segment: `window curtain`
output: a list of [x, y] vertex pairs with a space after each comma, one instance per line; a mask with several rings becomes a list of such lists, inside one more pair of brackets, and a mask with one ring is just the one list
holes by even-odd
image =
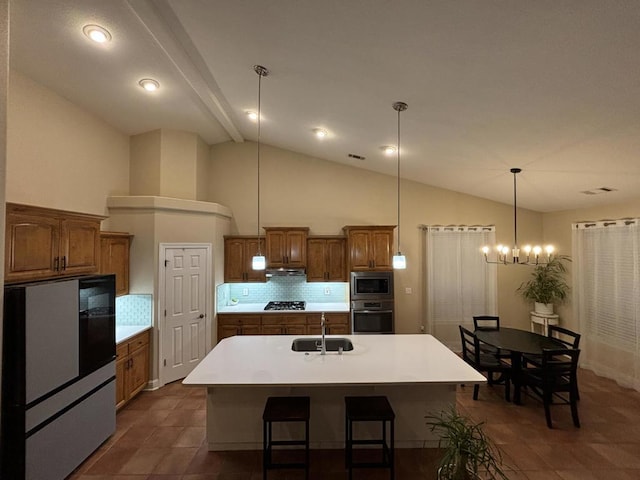
[[426, 320], [427, 332], [433, 335], [454, 351], [461, 351], [461, 345], [458, 325], [461, 324], [473, 330], [473, 316], [484, 314], [493, 315], [497, 314], [497, 270], [496, 265], [486, 263], [481, 251], [482, 246], [495, 244], [495, 227], [439, 226], [423, 226], [426, 237], [425, 245], [426, 273]]
[[628, 220], [582, 223], [573, 224], [574, 278], [574, 315], [579, 321], [581, 337], [581, 365], [599, 374], [614, 379], [621, 385], [640, 390], [640, 324], [640, 228], [637, 219]]

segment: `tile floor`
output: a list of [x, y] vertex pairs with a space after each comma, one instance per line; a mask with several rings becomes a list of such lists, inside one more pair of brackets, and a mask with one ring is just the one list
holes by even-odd
[[[612, 381], [599, 377], [586, 369], [579, 372], [581, 398], [579, 407], [582, 429], [573, 428], [568, 406], [557, 406], [552, 409], [554, 429], [547, 429], [541, 403], [524, 395], [524, 405], [518, 406], [504, 402], [502, 387], [481, 386], [479, 401], [472, 401], [472, 387], [458, 387], [457, 409], [474, 420], [486, 422], [485, 430], [501, 450], [505, 467], [510, 480], [625, 480], [640, 479], [640, 392], [621, 388]], [[205, 389], [186, 388], [177, 382], [152, 392], [144, 392], [117, 414], [117, 432], [70, 476], [71, 480], [261, 480], [261, 452], [207, 452], [205, 444]], [[437, 449], [397, 450], [397, 480], [436, 479]], [[341, 450], [312, 451], [311, 479], [347, 479]], [[382, 470], [354, 470], [354, 479], [387, 479], [388, 473]], [[301, 471], [283, 470], [269, 472], [269, 479], [304, 479]]]

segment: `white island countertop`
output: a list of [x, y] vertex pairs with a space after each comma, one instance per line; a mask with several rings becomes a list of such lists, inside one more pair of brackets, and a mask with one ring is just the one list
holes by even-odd
[[240, 303], [234, 306], [223, 306], [218, 309], [218, 313], [225, 313], [223, 314], [234, 313], [242, 314], [251, 313], [277, 314], [290, 313], [295, 313], [299, 314], [310, 313], [319, 313], [323, 312], [328, 313], [338, 313], [343, 312], [347, 313], [351, 310], [348, 302], [337, 302], [335, 303], [306, 303], [305, 310], [264, 310], [266, 303]]
[[345, 335], [353, 342], [354, 350], [342, 353], [329, 352], [325, 355], [315, 352], [295, 352], [291, 350], [292, 340], [302, 336], [234, 336], [222, 340], [183, 381], [184, 385], [206, 386], [278, 386], [397, 385], [480, 383], [487, 381], [484, 377], [431, 335], [420, 334], [410, 335], [394, 334], [388, 335]]

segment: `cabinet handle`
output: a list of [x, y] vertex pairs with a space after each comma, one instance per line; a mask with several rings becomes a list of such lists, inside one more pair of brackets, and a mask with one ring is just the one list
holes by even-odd
[[59, 257], [56, 256], [54, 259], [54, 271], [58, 271], [59, 269]]
[[63, 256], [62, 259], [62, 269], [63, 271], [66, 270], [66, 256]]

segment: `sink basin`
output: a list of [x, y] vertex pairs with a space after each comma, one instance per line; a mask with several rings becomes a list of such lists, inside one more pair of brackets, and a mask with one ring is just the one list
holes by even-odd
[[[291, 347], [293, 351], [300, 352], [313, 352], [320, 351], [321, 339], [320, 337], [311, 337], [307, 338], [297, 338], [293, 340]], [[341, 346], [343, 351], [350, 351], [354, 349], [352, 342], [346, 338], [325, 338], [326, 351], [331, 352], [338, 352]]]

